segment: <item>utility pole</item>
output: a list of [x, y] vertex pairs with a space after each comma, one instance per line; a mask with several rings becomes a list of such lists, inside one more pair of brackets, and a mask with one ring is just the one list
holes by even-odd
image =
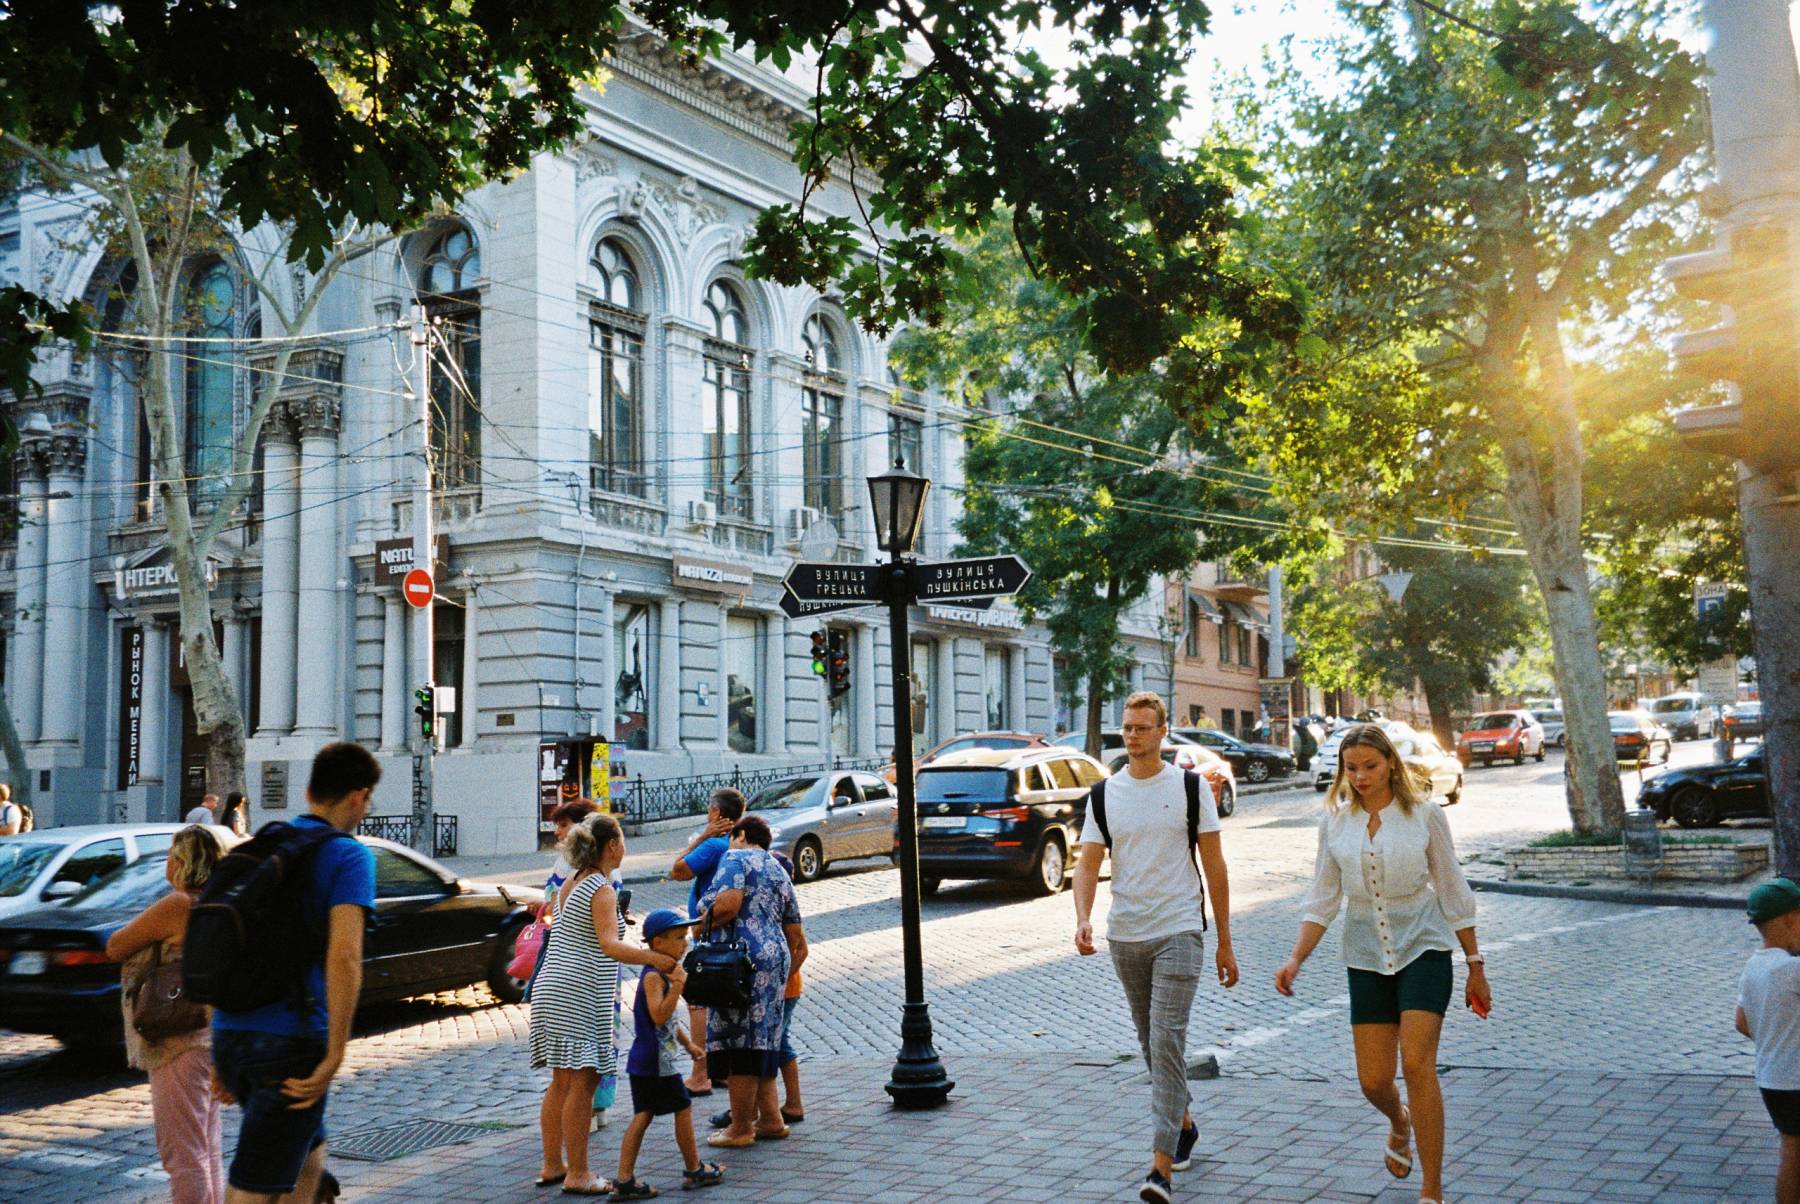
[[1739, 499], [1764, 725], [1765, 763], [1773, 814], [1773, 856], [1778, 874], [1800, 876], [1800, 556], [1800, 446], [1791, 436], [1800, 417], [1800, 77], [1789, 19], [1789, 0], [1705, 0], [1704, 20], [1711, 35], [1709, 101], [1718, 180], [1707, 206], [1720, 225], [1718, 249], [1671, 260], [1666, 273], [1684, 294], [1729, 305], [1732, 319], [1718, 328], [1680, 337], [1673, 350], [1689, 367], [1709, 378], [1733, 381], [1736, 397], [1730, 404], [1691, 408], [1676, 415], [1676, 430], [1694, 446], [1731, 454], [1738, 459]]
[[[411, 645], [413, 676], [420, 684], [415, 693], [416, 722], [412, 742], [412, 811], [414, 848], [426, 856], [435, 856], [435, 821], [433, 791], [433, 762], [436, 746], [437, 712], [433, 679], [433, 602], [436, 593], [431, 478], [430, 332], [425, 307], [414, 305], [409, 338], [413, 349], [413, 399], [418, 420], [419, 456], [414, 466], [412, 499], [413, 571], [403, 585], [408, 603], [414, 606]], [[423, 599], [414, 595], [416, 575], [422, 569], [426, 575]]]

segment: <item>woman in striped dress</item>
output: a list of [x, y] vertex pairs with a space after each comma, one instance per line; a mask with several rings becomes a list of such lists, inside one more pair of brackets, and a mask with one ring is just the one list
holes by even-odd
[[624, 859], [625, 843], [617, 819], [598, 813], [573, 826], [559, 850], [574, 872], [559, 892], [546, 951], [533, 988], [529, 1034], [532, 1067], [553, 1070], [540, 1112], [544, 1162], [535, 1186], [563, 1185], [566, 1194], [603, 1195], [611, 1188], [589, 1172], [588, 1152], [594, 1090], [601, 1076], [615, 1071], [614, 1009], [621, 962], [652, 966], [666, 974], [675, 968], [672, 957], [624, 942], [625, 924], [610, 877]]

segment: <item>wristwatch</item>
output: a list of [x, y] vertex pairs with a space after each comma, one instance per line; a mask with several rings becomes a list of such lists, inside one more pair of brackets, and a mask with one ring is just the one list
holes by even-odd
[[1465, 965], [1485, 965], [1485, 957], [1478, 953], [1473, 955], [1465, 955]]

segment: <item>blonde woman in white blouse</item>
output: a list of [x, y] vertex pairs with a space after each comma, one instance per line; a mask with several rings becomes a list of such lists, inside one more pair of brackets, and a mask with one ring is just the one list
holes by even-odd
[[[1450, 953], [1460, 944], [1468, 967], [1465, 1000], [1484, 1019], [1492, 1000], [1474, 930], [1476, 902], [1457, 861], [1450, 829], [1442, 811], [1420, 792], [1386, 733], [1372, 724], [1351, 728], [1340, 745], [1338, 774], [1326, 799], [1313, 884], [1304, 902], [1300, 932], [1290, 957], [1274, 977], [1277, 991], [1292, 996], [1296, 977], [1348, 897], [1348, 912], [1342, 939], [1349, 980], [1352, 1031], [1361, 1090], [1391, 1124], [1384, 1150], [1385, 1167], [1395, 1178], [1406, 1178], [1412, 1167], [1411, 1137], [1417, 1136], [1421, 1169], [1421, 1204], [1443, 1204], [1444, 1109], [1436, 1068], [1440, 1031], [1455, 983]], [[1408, 1087], [1404, 1104], [1394, 1082], [1397, 1058]]]

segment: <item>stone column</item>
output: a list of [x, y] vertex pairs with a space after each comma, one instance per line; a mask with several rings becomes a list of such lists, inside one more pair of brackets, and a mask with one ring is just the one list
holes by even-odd
[[65, 434], [51, 437], [45, 446], [48, 491], [45, 507], [45, 602], [43, 672], [47, 688], [43, 691], [41, 741], [74, 748], [79, 742], [84, 697], [80, 688], [83, 615], [86, 593], [91, 587], [91, 567], [88, 560], [87, 529], [82, 495], [86, 449], [85, 437]]
[[927, 701], [927, 741], [933, 743], [949, 738], [959, 730], [958, 694], [956, 669], [955, 638], [949, 635], [939, 635], [932, 646], [935, 662], [931, 696]]
[[406, 658], [407, 627], [404, 602], [398, 597], [391, 594], [383, 598], [384, 615], [381, 687], [381, 747], [387, 750], [404, 750], [406, 746], [406, 719], [409, 690], [405, 668]]
[[462, 686], [456, 703], [461, 717], [461, 747], [472, 747], [478, 738], [479, 654], [480, 609], [476, 592], [472, 587], [465, 596], [464, 637], [462, 668]]
[[334, 722], [338, 668], [342, 652], [339, 636], [336, 477], [337, 436], [341, 422], [340, 403], [334, 398], [311, 392], [286, 403], [299, 429], [299, 557], [296, 698], [295, 734], [316, 737], [335, 736], [338, 725]]
[[16, 579], [13, 645], [9, 650], [12, 686], [11, 706], [21, 742], [34, 744], [40, 737], [44, 666], [44, 619], [46, 540], [46, 484], [41, 441], [23, 447], [16, 458], [20, 496], [20, 522], [16, 554]]
[[247, 621], [242, 613], [233, 608], [224, 615], [221, 653], [226, 673], [241, 710], [247, 711], [248, 705], [245, 665], [246, 631]]
[[1029, 728], [1027, 698], [1027, 676], [1026, 671], [1027, 649], [1021, 642], [1008, 646], [1005, 720], [1009, 727], [1020, 731]]
[[264, 428], [265, 518], [262, 541], [261, 623], [259, 736], [287, 734], [294, 726], [298, 566], [299, 497], [296, 478], [298, 466], [293, 426], [284, 408], [278, 404], [270, 409]]
[[616, 642], [614, 630], [614, 595], [610, 589], [596, 589], [593, 613], [600, 643], [598, 662], [599, 687], [593, 712], [598, 737], [610, 743], [616, 735], [616, 693], [617, 669], [615, 651]]
[[664, 598], [660, 604], [656, 682], [654, 747], [659, 751], [673, 751], [680, 748], [681, 691], [681, 601], [676, 598]]
[[853, 755], [860, 757], [878, 756], [876, 713], [877, 692], [881, 687], [876, 670], [875, 628], [865, 623], [854, 628], [851, 662], [853, 677], [852, 699], [854, 706], [854, 721], [851, 744]]
[[141, 727], [140, 783], [159, 783], [167, 779], [164, 770], [167, 751], [165, 724], [169, 695], [167, 674], [170, 661], [169, 628], [161, 619], [145, 616], [142, 620], [144, 631], [144, 668], [142, 684], [143, 705]]
[[775, 610], [764, 615], [764, 668], [757, 722], [764, 754], [784, 756], [788, 753], [787, 732], [787, 665], [788, 621], [785, 614]]

